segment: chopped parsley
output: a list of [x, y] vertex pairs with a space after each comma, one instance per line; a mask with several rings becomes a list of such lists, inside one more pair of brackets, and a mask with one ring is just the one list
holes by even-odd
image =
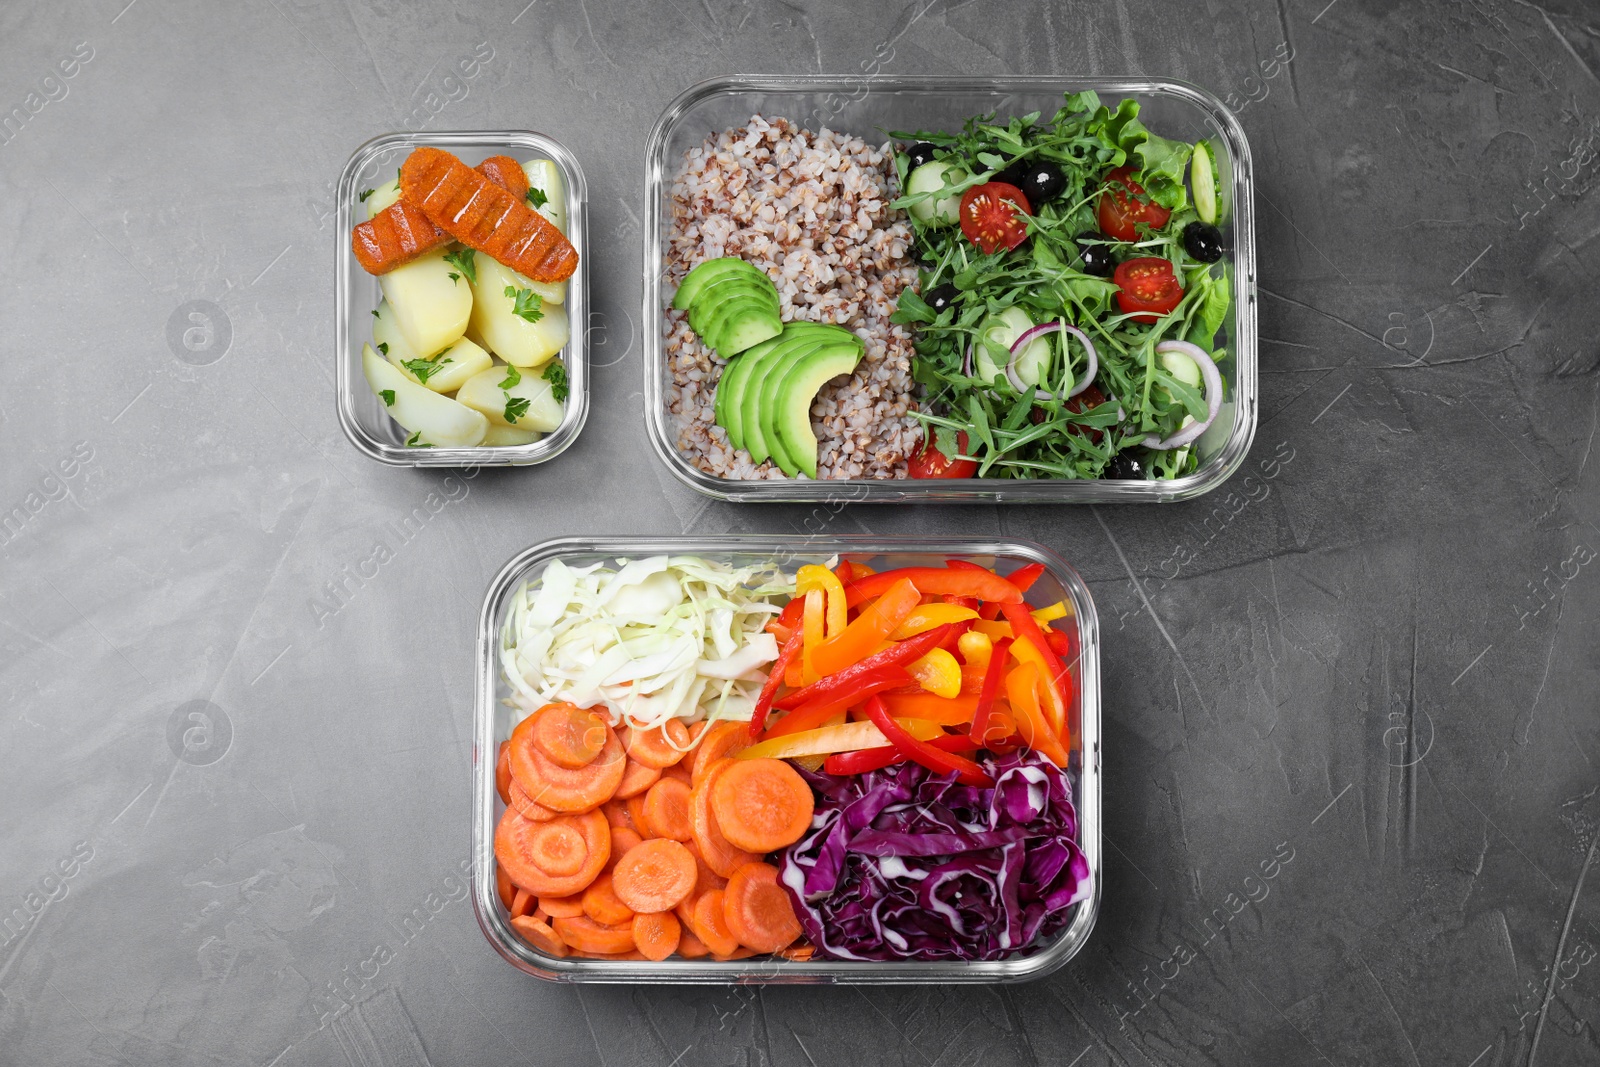
[[358, 197], [359, 202], [365, 202], [375, 191], [375, 189], [369, 188], [360, 193]]
[[504, 296], [514, 299], [513, 313], [530, 323], [535, 323], [543, 318], [542, 305], [542, 298], [530, 289], [520, 289], [510, 285], [504, 287]]
[[551, 382], [551, 392], [553, 399], [559, 402], [563, 402], [568, 398], [570, 391], [565, 367], [561, 363], [552, 361], [546, 368], [542, 376], [543, 380]]
[[372, 309], [371, 313], [374, 318], [378, 318], [380, 317], [379, 313], [377, 309]]
[[541, 189], [530, 186], [525, 195], [527, 199], [535, 209], [545, 206], [549, 201], [547, 194]]
[[386, 406], [392, 406], [395, 402], [395, 391], [387, 389], [380, 391], [380, 395]]
[[402, 366], [416, 376], [419, 382], [425, 384], [429, 378], [441, 371], [446, 364], [450, 363], [451, 359], [447, 357], [441, 360], [419, 359], [403, 361]]
[[521, 376], [518, 370], [515, 366], [507, 365], [507, 376], [499, 383], [499, 388], [506, 390], [516, 387], [521, 382]]
[[461, 249], [455, 252], [449, 253], [444, 257], [446, 261], [457, 268], [461, 274], [465, 275], [471, 284], [476, 284], [475, 252], [471, 249]]
[[413, 433], [405, 442], [406, 447], [423, 447], [421, 448], [433, 447], [430, 443], [421, 442], [420, 430]]
[[381, 353], [387, 356], [389, 352], [389, 345], [385, 342], [379, 342], [376, 347]]
[[504, 412], [504, 417], [507, 422], [514, 424], [520, 417], [526, 413], [530, 405], [530, 400], [526, 398], [508, 398]]
[[447, 276], [451, 279], [453, 283], [459, 283], [461, 275], [455, 272], [448, 272]]

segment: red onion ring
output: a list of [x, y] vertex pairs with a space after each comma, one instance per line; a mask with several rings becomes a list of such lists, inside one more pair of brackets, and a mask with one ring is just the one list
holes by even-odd
[[1158, 354], [1173, 352], [1184, 354], [1195, 361], [1202, 375], [1208, 411], [1206, 418], [1181, 429], [1163, 441], [1154, 434], [1147, 434], [1140, 442], [1144, 447], [1154, 450], [1166, 450], [1190, 444], [1204, 433], [1216, 419], [1221, 407], [1223, 388], [1220, 373], [1210, 355], [1194, 344], [1179, 340], [1163, 340], [1156, 345], [1154, 351]]
[[[1007, 379], [1019, 393], [1026, 393], [1027, 389], [1016, 372], [1016, 362], [1022, 350], [1035, 339], [1058, 332], [1064, 332], [1076, 337], [1085, 348], [1087, 364], [1085, 373], [1066, 394], [1067, 400], [1087, 389], [1098, 373], [1098, 358], [1096, 349], [1086, 334], [1079, 329], [1058, 320], [1033, 327], [1019, 336], [1009, 349], [1010, 357], [1006, 367]], [[1048, 401], [1054, 399], [1054, 394], [1042, 389], [1037, 389], [1034, 394], [1036, 399]], [[1063, 371], [1068, 370], [1063, 344]]]

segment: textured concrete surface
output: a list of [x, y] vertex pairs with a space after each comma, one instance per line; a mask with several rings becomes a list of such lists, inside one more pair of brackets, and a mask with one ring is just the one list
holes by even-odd
[[[0, 324], [0, 511], [26, 510], [0, 544], [0, 954], [0, 1061], [9, 1064], [935, 1064], [1571, 1064], [1600, 1062], [1600, 836], [1597, 626], [1600, 621], [1600, 315], [1593, 282], [1600, 253], [1600, 10], [1579, 0], [1206, 0], [1202, 3], [830, 5], [689, 0], [635, 6], [544, 0], [459, 4], [70, 0], [0, 7], [0, 110], [28, 116], [0, 145]], [[812, 509], [727, 507], [682, 490], [649, 455], [640, 417], [638, 219], [644, 135], [670, 97], [713, 73], [1139, 73], [1187, 78], [1229, 97], [1252, 141], [1259, 179], [1263, 408], [1253, 456], [1225, 490], [1190, 505], [1137, 508], [890, 508], [823, 511], [830, 531], [1003, 533], [1052, 544], [1084, 571], [1105, 620], [1107, 869], [1102, 919], [1084, 954], [1051, 980], [1015, 988], [744, 990], [552, 987], [514, 973], [483, 942], [464, 897], [473, 624], [482, 589], [512, 552], [556, 534], [803, 531]], [[332, 403], [331, 182], [355, 144], [407, 124], [429, 128], [524, 127], [551, 133], [579, 154], [591, 181], [597, 380], [589, 425], [572, 451], [545, 469], [458, 475], [386, 469], [361, 458], [340, 435]], [[312, 608], [324, 587], [370, 556], [375, 536], [435, 494], [430, 521], [328, 618]], [[444, 71], [488, 49], [473, 78], [445, 84]]]

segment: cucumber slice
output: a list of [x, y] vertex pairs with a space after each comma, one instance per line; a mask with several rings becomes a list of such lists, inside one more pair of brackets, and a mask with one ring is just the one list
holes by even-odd
[[[958, 182], [967, 178], [966, 172], [945, 161], [933, 160], [917, 168], [910, 176], [906, 185], [906, 194], [913, 194], [936, 191], [946, 183], [947, 177]], [[952, 225], [959, 219], [960, 196], [950, 196], [937, 200], [930, 198], [912, 205], [909, 210], [913, 217], [926, 224], [934, 226]]]
[[1196, 213], [1201, 221], [1210, 224], [1215, 224], [1217, 217], [1217, 204], [1215, 170], [1210, 146], [1206, 141], [1200, 141], [1195, 144], [1192, 157], [1190, 181]]

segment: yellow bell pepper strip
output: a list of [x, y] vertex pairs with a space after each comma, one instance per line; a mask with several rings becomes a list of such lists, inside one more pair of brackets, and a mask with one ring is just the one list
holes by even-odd
[[813, 588], [806, 593], [802, 625], [803, 632], [802, 671], [802, 684], [810, 685], [821, 677], [814, 660], [816, 650], [826, 641], [825, 622], [825, 595], [821, 590]]
[[[1051, 683], [1047, 692], [1050, 717], [1058, 732], [1064, 729], [1073, 695], [1071, 678], [1064, 663], [1053, 653], [1047, 640], [1025, 605], [1002, 604], [1002, 611], [1019, 638], [1012, 646], [1013, 654], [1021, 658], [1035, 659], [1042, 673], [1042, 677]], [[1033, 655], [1026, 654], [1031, 650]]]
[[951, 653], [942, 648], [935, 648], [908, 665], [907, 670], [924, 690], [943, 698], [953, 698], [959, 695], [962, 687], [962, 669]]
[[904, 620], [920, 603], [921, 593], [912, 581], [903, 577], [894, 581], [872, 605], [864, 610], [840, 633], [823, 642], [811, 653], [811, 664], [820, 676], [830, 675], [868, 657]]
[[[864, 659], [811, 685], [786, 694], [774, 701], [774, 707], [783, 710], [793, 710], [816, 699], [851, 688], [858, 679], [888, 667], [902, 667], [919, 658], [940, 645], [960, 624], [953, 624], [915, 636], [905, 641], [893, 643]], [[907, 674], [906, 682], [913, 682]]]
[[1025, 744], [1041, 753], [1062, 768], [1067, 767], [1069, 755], [1046, 719], [1038, 701], [1038, 667], [1033, 662], [1023, 662], [1006, 674], [1007, 695], [1017, 724], [1017, 729]]
[[1035, 620], [1041, 627], [1060, 618], [1066, 617], [1069, 613], [1063, 601], [1058, 601], [1046, 607], [1034, 610], [1030, 613]]
[[994, 641], [987, 635], [975, 629], [961, 635], [958, 641], [958, 649], [965, 665], [981, 672], [986, 670], [993, 653]]
[[840, 713], [876, 693], [913, 683], [913, 678], [900, 666], [889, 666], [855, 676], [850, 685], [836, 688], [807, 702], [788, 712], [762, 735], [763, 740], [817, 728], [825, 724], [830, 717]]
[[1008, 651], [1012, 643], [1010, 639], [1001, 638], [994, 646], [974, 710], [969, 735], [973, 741], [981, 745], [985, 743], [995, 703], [1000, 695], [1008, 662]]
[[947, 726], [965, 726], [971, 721], [979, 699], [977, 694], [965, 695], [948, 698], [925, 692], [915, 693], [884, 692], [882, 698], [892, 714], [900, 718], [911, 717], [926, 719]]
[[749, 726], [749, 733], [752, 738], [758, 737], [764, 729], [774, 698], [788, 668], [798, 657], [802, 648], [803, 634], [796, 629], [787, 639], [769, 672], [768, 677], [758, 695]]
[[973, 631], [986, 635], [993, 641], [997, 641], [1003, 638], [1012, 638], [1015, 636], [1011, 623], [981, 619], [973, 623]]
[[978, 619], [978, 611], [956, 605], [941, 603], [933, 603], [917, 606], [890, 636], [891, 640], [903, 640], [944, 624]]
[[[876, 725], [869, 721], [855, 721], [774, 737], [755, 744], [734, 754], [738, 759], [775, 758], [791, 758], [880, 747], [889, 743]], [[944, 731], [940, 724], [928, 720], [900, 717], [900, 724], [913, 736], [926, 740], [942, 735]]]
[[796, 577], [796, 596], [802, 595], [813, 589], [822, 590], [826, 600], [826, 637], [832, 637], [843, 631], [848, 623], [846, 599], [842, 583], [834, 572], [817, 565], [806, 565], [799, 568]]
[[[831, 775], [841, 776], [865, 773], [902, 762], [907, 758], [895, 745], [834, 754], [827, 757], [824, 763], [824, 770]], [[942, 734], [927, 740], [931, 746], [950, 752], [965, 753], [975, 751], [977, 747], [966, 737], [961, 734]]]
[[995, 780], [977, 763], [913, 737], [889, 713], [881, 697], [873, 696], [867, 700], [865, 707], [869, 719], [877, 725], [887, 739], [908, 758], [940, 774], [955, 774], [958, 781], [968, 785], [992, 788]]
[[952, 596], [974, 596], [981, 600], [1021, 604], [1023, 595], [1010, 582], [982, 568], [907, 567], [884, 571], [846, 583], [845, 588], [850, 607], [854, 607], [871, 598], [881, 596], [898, 581], [909, 580], [924, 594]]

